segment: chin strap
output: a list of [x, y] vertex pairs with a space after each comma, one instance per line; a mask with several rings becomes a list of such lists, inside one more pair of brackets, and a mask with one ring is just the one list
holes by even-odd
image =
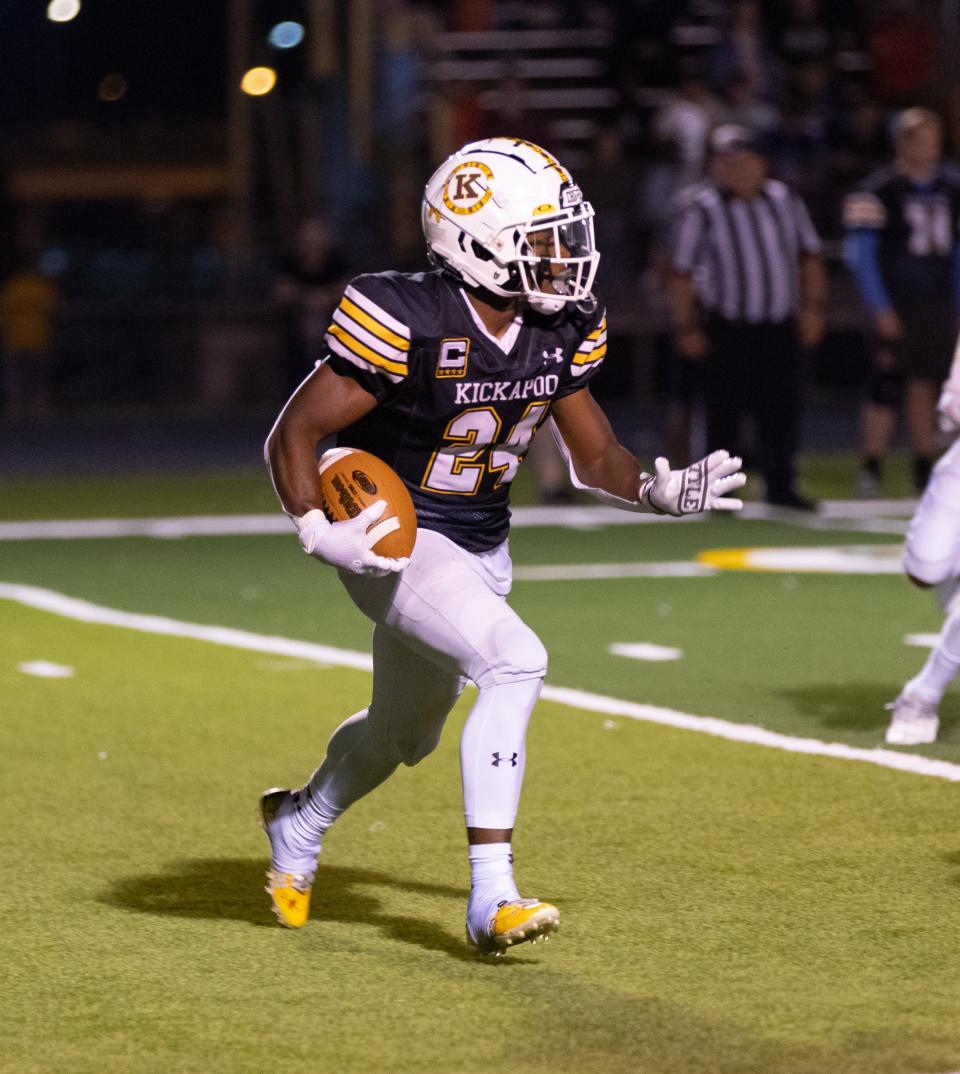
[[553, 298], [543, 294], [529, 294], [525, 295], [528, 305], [535, 311], [542, 314], [555, 314], [560, 312], [566, 304], [562, 299]]

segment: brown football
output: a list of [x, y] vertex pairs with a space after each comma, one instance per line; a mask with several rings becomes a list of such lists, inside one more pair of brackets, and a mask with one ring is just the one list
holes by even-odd
[[331, 522], [347, 520], [379, 500], [385, 500], [387, 505], [376, 526], [394, 517], [399, 520], [399, 528], [381, 538], [372, 548], [376, 554], [391, 558], [407, 557], [411, 555], [416, 540], [417, 526], [415, 510], [411, 497], [401, 479], [391, 467], [371, 453], [346, 447], [338, 447], [325, 451], [318, 462], [320, 505]]

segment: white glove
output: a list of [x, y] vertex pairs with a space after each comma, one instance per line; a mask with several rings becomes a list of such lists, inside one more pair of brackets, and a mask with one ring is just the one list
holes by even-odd
[[937, 405], [938, 423], [940, 430], [944, 433], [951, 434], [960, 431], [960, 382], [948, 379], [943, 385]]
[[748, 478], [741, 472], [742, 458], [730, 456], [726, 450], [718, 450], [682, 470], [671, 470], [667, 459], [661, 456], [655, 460], [655, 476], [645, 475], [640, 484], [640, 502], [648, 504], [657, 512], [678, 516], [710, 510], [741, 510], [744, 502], [738, 498], [729, 498], [726, 494], [742, 487]]
[[386, 509], [386, 501], [378, 500], [352, 519], [330, 523], [322, 511], [315, 508], [295, 520], [304, 551], [327, 564], [350, 573], [381, 577], [393, 572], [401, 571], [409, 564], [409, 558], [387, 558], [375, 554], [371, 548], [383, 537], [399, 529], [400, 524], [396, 516], [374, 525]]

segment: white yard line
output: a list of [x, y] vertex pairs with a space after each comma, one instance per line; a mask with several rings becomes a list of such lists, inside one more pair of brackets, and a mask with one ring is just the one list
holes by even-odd
[[664, 646], [653, 643], [612, 643], [607, 650], [613, 655], [644, 661], [658, 662], [680, 660], [684, 652], [679, 648]]
[[912, 517], [919, 502], [917, 498], [908, 499], [866, 499], [826, 500], [819, 502], [818, 513], [822, 518], [835, 518], [852, 519]]
[[[633, 702], [579, 690], [547, 685], [542, 692], [542, 698], [576, 709], [684, 729], [729, 740], [792, 752], [862, 762], [919, 775], [960, 783], [960, 765], [916, 755], [883, 749], [868, 749], [781, 734], [758, 726], [734, 723], [717, 718], [698, 716], [661, 707]], [[366, 654], [298, 640], [262, 635], [220, 626], [189, 623], [165, 617], [127, 612], [98, 605], [54, 591], [26, 585], [0, 583], [0, 598], [79, 621], [120, 627], [148, 633], [189, 638], [237, 648], [316, 660], [323, 663], [370, 671], [372, 658]]]
[[938, 645], [941, 639], [941, 635], [932, 633], [911, 633], [904, 635], [903, 641], [905, 645], [910, 646], [924, 648], [933, 648]]
[[19, 671], [30, 676], [45, 678], [72, 678], [76, 671], [73, 667], [44, 660], [35, 660], [19, 663], [17, 666]]
[[711, 577], [718, 573], [717, 568], [692, 561], [649, 563], [588, 563], [561, 565], [517, 566], [513, 567], [513, 580], [518, 582], [533, 581], [554, 581], [612, 579], [651, 577], [657, 578], [674, 577]]
[[[293, 528], [287, 517], [278, 511], [265, 514], [206, 515], [173, 517], [9, 521], [0, 523], [0, 541], [65, 540], [128, 537], [145, 537], [173, 539], [194, 536], [270, 535], [291, 533]], [[664, 523], [697, 523], [706, 516], [688, 516], [682, 519], [619, 510], [611, 507], [585, 505], [558, 507], [529, 506], [513, 508], [511, 519], [512, 528], [557, 526], [562, 528], [593, 529], [601, 526]], [[800, 528], [819, 530], [843, 530], [897, 535], [906, 532], [907, 521], [874, 517], [840, 518], [832, 512], [822, 515], [775, 508], [761, 503], [746, 503], [741, 517], [751, 520], [777, 521]]]
[[[40, 520], [0, 522], [0, 540], [14, 541], [130, 537], [177, 538], [197, 536], [265, 535], [293, 533], [293, 526], [286, 516], [278, 511], [266, 514], [210, 515], [171, 517], [58, 520]], [[590, 529], [607, 525], [674, 521], [665, 516], [632, 513], [606, 507], [521, 507], [512, 510], [511, 527], [555, 526], [578, 529]]]

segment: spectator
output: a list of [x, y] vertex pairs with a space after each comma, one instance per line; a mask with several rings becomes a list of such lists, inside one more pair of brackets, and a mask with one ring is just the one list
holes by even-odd
[[[716, 129], [711, 140], [713, 155], [711, 179], [696, 191], [683, 210], [677, 226], [672, 261], [671, 304], [678, 352], [688, 361], [704, 360], [705, 402], [708, 440], [733, 445], [730, 451], [741, 451], [743, 417], [752, 412], [759, 435], [767, 503], [810, 510], [813, 506], [795, 487], [794, 456], [797, 444], [801, 387], [800, 346], [815, 346], [823, 335], [826, 285], [820, 242], [802, 200], [782, 182], [768, 178], [767, 165], [750, 130], [730, 125]], [[703, 326], [700, 309], [707, 315]]]
[[894, 125], [895, 163], [872, 174], [845, 202], [844, 215], [847, 232], [845, 255], [870, 313], [875, 342], [874, 364], [862, 413], [862, 463], [857, 487], [861, 495], [874, 495], [881, 489], [883, 464], [895, 426], [900, 405], [905, 395], [907, 424], [913, 455], [914, 486], [919, 493], [925, 487], [937, 448], [935, 408], [939, 386], [949, 371], [960, 304], [960, 229], [960, 167], [942, 160], [942, 124], [936, 113], [913, 107], [899, 114]]
[[758, 0], [733, 0], [729, 23], [718, 42], [711, 51], [710, 64], [713, 87], [722, 93], [736, 76], [746, 79], [751, 96], [757, 99], [767, 99], [773, 95], [775, 76], [775, 61], [764, 40], [762, 7]]
[[297, 231], [294, 248], [285, 260], [273, 285], [273, 298], [284, 312], [287, 346], [287, 381], [293, 386], [306, 376], [314, 362], [324, 353], [324, 335], [333, 309], [336, 305], [349, 276], [349, 267], [335, 240], [330, 226], [324, 217], [316, 215], [303, 220]]
[[682, 77], [675, 94], [668, 98], [654, 118], [654, 132], [657, 139], [674, 147], [676, 162], [673, 190], [677, 190], [703, 177], [710, 131], [720, 117], [720, 103], [710, 90], [704, 77], [695, 61], [689, 61], [682, 67]]
[[13, 275], [7, 279], [0, 290], [0, 338], [3, 355], [3, 381], [6, 415], [13, 422], [47, 418], [51, 412], [50, 380], [52, 356], [53, 327], [59, 301], [59, 291], [55, 282], [39, 271], [33, 257], [23, 257]]

